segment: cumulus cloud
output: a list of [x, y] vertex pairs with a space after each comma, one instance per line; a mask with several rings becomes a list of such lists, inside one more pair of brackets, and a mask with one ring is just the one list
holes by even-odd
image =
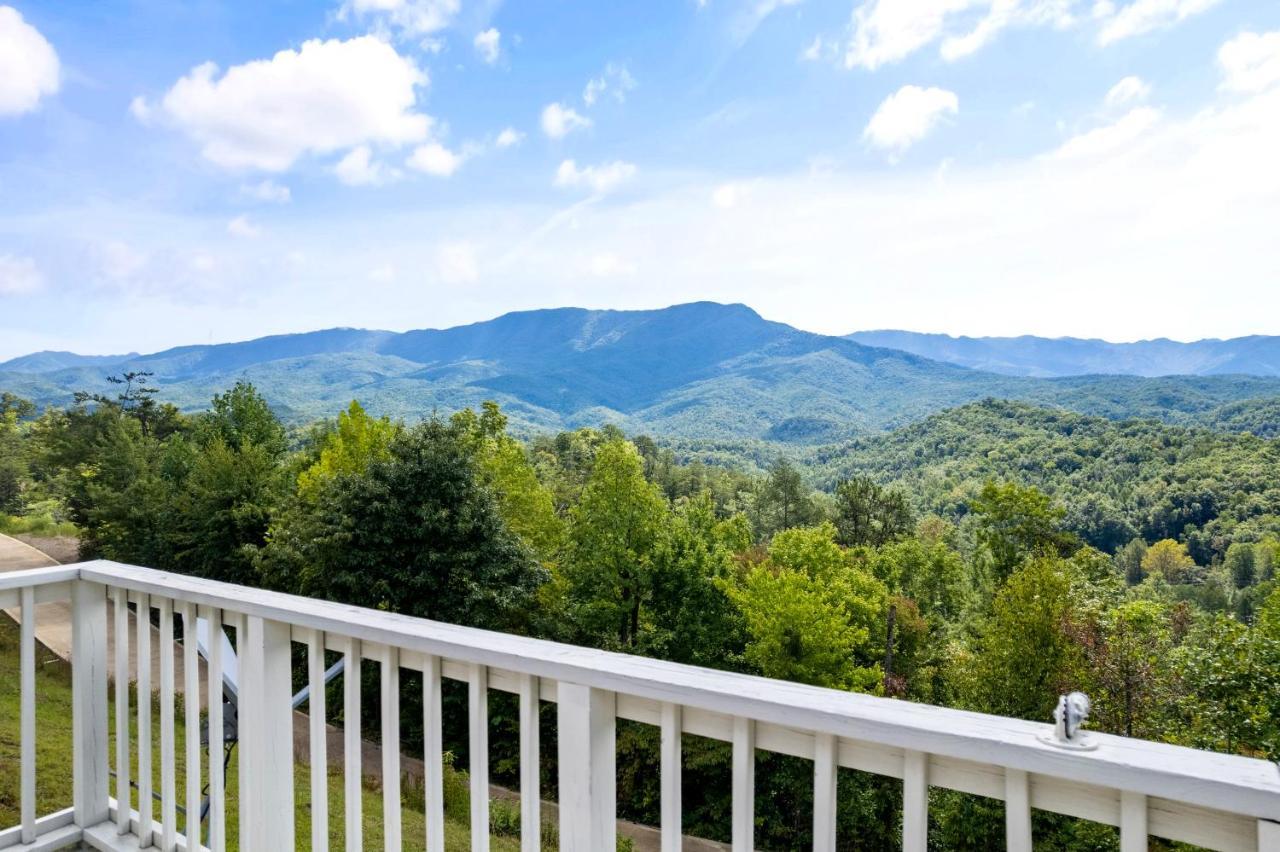
[[17, 10], [9, 6], [0, 6], [0, 117], [22, 114], [34, 110], [42, 98], [57, 93], [60, 83], [60, 63], [55, 49], [36, 28], [27, 23]]
[[1160, 110], [1150, 107], [1141, 107], [1132, 110], [1114, 122], [1074, 136], [1049, 155], [1057, 159], [1073, 159], [1094, 158], [1121, 150], [1148, 131], [1161, 117]]
[[1098, 42], [1104, 45], [1176, 24], [1186, 18], [1205, 11], [1217, 5], [1222, 0], [1135, 0], [1127, 5], [1114, 11], [1111, 15], [1106, 17], [1098, 35]]
[[746, 188], [740, 184], [731, 182], [716, 186], [711, 195], [712, 204], [721, 209], [727, 209], [735, 207], [746, 194]]
[[33, 258], [8, 254], [0, 254], [0, 296], [20, 295], [37, 291], [43, 287], [44, 279]]
[[1075, 0], [909, 0], [867, 0], [853, 11], [852, 35], [845, 52], [845, 66], [872, 69], [895, 62], [936, 41], [941, 41], [940, 54], [950, 61], [970, 55], [988, 44], [1004, 29], [1015, 26], [1045, 26], [1066, 27], [1075, 21], [1072, 12]]
[[543, 131], [549, 138], [556, 139], [562, 138], [574, 130], [590, 127], [592, 123], [590, 119], [579, 114], [572, 108], [557, 102], [546, 105], [541, 114], [541, 127]]
[[610, 62], [605, 67], [600, 75], [589, 80], [584, 89], [582, 97], [583, 101], [588, 107], [594, 105], [601, 97], [608, 95], [619, 103], [624, 102], [629, 92], [636, 88], [636, 81], [625, 66]]
[[338, 16], [340, 20], [353, 19], [373, 22], [378, 26], [395, 29], [403, 36], [420, 38], [434, 34], [448, 27], [460, 11], [460, 0], [346, 0], [339, 10]]
[[935, 87], [923, 88], [907, 84], [883, 101], [864, 130], [864, 138], [874, 146], [895, 152], [901, 152], [929, 134], [945, 116], [958, 114], [958, 98], [954, 92]]
[[1223, 44], [1218, 53], [1218, 60], [1223, 72], [1222, 89], [1238, 92], [1261, 92], [1280, 83], [1280, 30], [1262, 34], [1245, 32]]
[[204, 63], [176, 82], [155, 108], [145, 103], [134, 114], [160, 112], [166, 120], [201, 144], [204, 156], [224, 168], [286, 171], [304, 154], [325, 154], [372, 143], [396, 146], [422, 141], [430, 134], [431, 118], [416, 111], [416, 89], [426, 84], [427, 77], [410, 58], [399, 55], [391, 45], [370, 35], [346, 40], [306, 41], [299, 50], [282, 50], [273, 57], [230, 67], [222, 76], [214, 63]]
[[494, 144], [500, 149], [506, 149], [517, 145], [524, 139], [524, 134], [511, 127], [506, 127], [497, 136]]
[[488, 64], [495, 64], [501, 56], [500, 31], [491, 27], [477, 34], [474, 39], [473, 46], [484, 62]]
[[227, 229], [228, 233], [236, 237], [251, 238], [261, 237], [262, 231], [261, 227], [251, 222], [246, 214], [241, 214], [228, 222]]
[[554, 183], [558, 187], [590, 189], [593, 194], [600, 195], [607, 193], [633, 178], [637, 170], [635, 164], [619, 161], [593, 166], [578, 167], [574, 160], [567, 159], [562, 162], [557, 170]]
[[349, 186], [378, 186], [395, 179], [400, 173], [374, 160], [371, 149], [366, 145], [360, 145], [350, 151], [334, 166], [333, 171], [340, 181]]
[[270, 179], [265, 179], [256, 183], [242, 185], [239, 190], [242, 196], [266, 203], [285, 204], [291, 200], [291, 192], [289, 187]]
[[1124, 105], [1134, 101], [1143, 101], [1149, 96], [1151, 89], [1150, 85], [1137, 76], [1127, 76], [1119, 81], [1110, 89], [1105, 97], [1105, 105], [1112, 108]]
[[463, 162], [463, 156], [450, 150], [438, 142], [432, 142], [417, 147], [406, 161], [408, 167], [425, 174], [437, 177], [448, 177], [455, 173]]

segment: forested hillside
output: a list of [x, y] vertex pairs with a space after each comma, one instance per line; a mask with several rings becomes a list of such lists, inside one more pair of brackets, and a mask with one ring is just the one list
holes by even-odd
[[[493, 402], [409, 424], [371, 415], [353, 401], [338, 418], [287, 429], [257, 388], [242, 381], [215, 395], [203, 413], [185, 415], [132, 374], [105, 394], [45, 412], [9, 394], [0, 399], [0, 530], [35, 532], [59, 524], [79, 535], [83, 554], [420, 616], [782, 679], [1045, 721], [1060, 693], [1082, 688], [1095, 702], [1090, 725], [1101, 730], [1274, 759], [1280, 757], [1280, 451], [1274, 439], [1134, 421], [1118, 422], [990, 400], [945, 412], [889, 434], [770, 458], [765, 442], [704, 444], [697, 450], [722, 462], [754, 452], [758, 465], [704, 464], [688, 444], [665, 447], [654, 437], [589, 427], [518, 440]], [[766, 849], [809, 849], [812, 767], [805, 761], [768, 754], [757, 763], [758, 843]], [[730, 757], [727, 745], [691, 738], [686, 744], [684, 828], [693, 834], [728, 839]], [[840, 783], [840, 832], [874, 850], [897, 843], [902, 785], [857, 773]], [[1000, 848], [1005, 831], [1000, 803], [936, 790], [930, 803], [931, 844], [941, 851]], [[657, 735], [651, 726], [619, 725], [619, 809], [628, 819], [656, 822]], [[1115, 829], [1036, 812], [1036, 848], [1080, 851], [1118, 849]], [[515, 721], [499, 707], [492, 741], [495, 779], [512, 780]], [[447, 744], [465, 766], [467, 741], [460, 694], [447, 707]]]
[[105, 374], [148, 371], [172, 403], [188, 413], [204, 409], [214, 394], [241, 379], [255, 383], [284, 422], [297, 426], [338, 413], [356, 396], [372, 411], [410, 421], [496, 399], [510, 418], [514, 431], [526, 437], [546, 431], [613, 424], [627, 431], [703, 440], [752, 439], [793, 444], [821, 444], [904, 425], [938, 411], [993, 396], [1061, 407], [1111, 418], [1150, 417], [1176, 423], [1245, 423], [1222, 407], [1280, 396], [1280, 378], [1225, 376], [1147, 379], [1133, 376], [1079, 377], [1050, 380], [997, 375], [840, 338], [814, 334], [764, 319], [747, 307], [703, 302], [649, 311], [594, 311], [571, 308], [514, 313], [464, 327], [399, 333], [338, 329], [205, 346], [189, 346], [147, 355], [84, 358], [66, 353], [40, 353], [0, 364], [0, 388], [42, 405], [66, 405], [77, 391], [106, 392]]

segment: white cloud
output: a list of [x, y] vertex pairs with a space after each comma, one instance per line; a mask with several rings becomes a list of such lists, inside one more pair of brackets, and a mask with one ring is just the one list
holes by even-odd
[[736, 206], [745, 197], [746, 189], [743, 185], [730, 182], [716, 187], [711, 194], [711, 199], [714, 206], [721, 209], [728, 209]]
[[501, 56], [500, 31], [491, 27], [477, 34], [473, 42], [474, 47], [484, 62], [488, 64], [495, 64]]
[[524, 134], [511, 127], [506, 127], [497, 136], [495, 142], [496, 147], [500, 149], [510, 148], [519, 144], [524, 139]]
[[369, 271], [367, 276], [368, 280], [379, 283], [384, 283], [393, 281], [396, 277], [396, 269], [392, 264], [386, 263], [375, 267]]
[[213, 62], [200, 65], [175, 83], [159, 104], [165, 118], [201, 144], [204, 156], [220, 166], [233, 169], [252, 168], [277, 172], [286, 170], [305, 153], [325, 154], [370, 143], [398, 146], [426, 139], [432, 123], [430, 117], [415, 111], [417, 87], [427, 84], [427, 77], [410, 58], [401, 56], [388, 44], [370, 35], [343, 41], [306, 41], [299, 50], [282, 50], [273, 57], [231, 67], [220, 78]]
[[57, 93], [60, 83], [60, 64], [57, 54], [52, 46], [37, 29], [26, 22], [17, 10], [9, 6], [0, 6], [0, 116], [19, 115], [35, 109], [43, 97]]
[[[749, 0], [740, 4], [738, 11], [730, 22], [729, 34], [737, 44], [744, 44], [767, 17], [781, 9], [799, 4], [803, 0]], [[704, 7], [706, 0], [699, 0], [699, 8]]]
[[408, 167], [420, 172], [437, 177], [448, 177], [455, 173], [463, 162], [463, 156], [450, 150], [436, 142], [430, 142], [416, 148], [405, 162]]
[[958, 98], [954, 92], [934, 87], [924, 88], [907, 84], [882, 102], [864, 130], [864, 138], [877, 147], [899, 153], [922, 139], [946, 116], [958, 114]]
[[29, 257], [22, 257], [9, 254], [0, 254], [0, 296], [20, 295], [37, 291], [43, 287], [44, 279], [34, 260]]
[[597, 278], [610, 278], [636, 275], [637, 268], [634, 264], [612, 252], [604, 251], [593, 254], [589, 257], [584, 265], [584, 271]]
[[[1172, 24], [1214, 6], [1222, 0], [1135, 0], [1119, 8], [1110, 0], [932, 0], [865, 0], [854, 9], [851, 25], [852, 35], [845, 49], [845, 66], [872, 69], [901, 60], [928, 45], [938, 43], [940, 57], [951, 62], [970, 55], [988, 45], [1006, 29], [1042, 27], [1065, 29], [1093, 22], [1098, 28], [1098, 43], [1105, 44]], [[810, 49], [815, 58], [821, 45], [816, 42]]]
[[1151, 86], [1136, 76], [1127, 76], [1115, 84], [1108, 92], [1105, 97], [1105, 105], [1112, 108], [1124, 105], [1134, 101], [1146, 100], [1150, 94]]
[[234, 236], [246, 238], [255, 238], [261, 236], [262, 232], [261, 227], [251, 222], [246, 214], [241, 214], [228, 222], [227, 227], [228, 233]]
[[1135, 0], [1127, 5], [1118, 9], [1105, 19], [1098, 35], [1099, 44], [1105, 45], [1157, 29], [1171, 26], [1190, 16], [1203, 12], [1218, 4], [1222, 0]]
[[637, 170], [634, 164], [621, 161], [579, 168], [573, 159], [566, 159], [560, 164], [553, 183], [558, 187], [581, 188], [589, 188], [594, 194], [601, 195], [607, 193], [633, 178]]
[[599, 76], [589, 80], [584, 89], [582, 99], [587, 106], [593, 106], [603, 95], [608, 94], [619, 103], [624, 102], [628, 93], [636, 88], [636, 81], [625, 66], [610, 62]]
[[443, 244], [436, 249], [436, 267], [438, 276], [445, 284], [461, 284], [475, 282], [479, 277], [479, 269], [475, 249], [470, 243], [460, 242]]
[[270, 179], [265, 179], [257, 183], [241, 185], [240, 192], [242, 196], [266, 203], [285, 204], [291, 200], [291, 192], [289, 187]]
[[541, 126], [543, 131], [549, 138], [556, 139], [562, 138], [574, 130], [590, 127], [592, 123], [590, 119], [581, 115], [571, 108], [557, 102], [547, 105], [543, 110], [541, 116]]
[[1262, 34], [1245, 32], [1222, 45], [1218, 54], [1218, 60], [1223, 72], [1222, 89], [1238, 92], [1261, 92], [1280, 82], [1280, 30]]
[[334, 166], [333, 171], [340, 181], [349, 186], [375, 186], [384, 184], [398, 177], [399, 173], [374, 160], [371, 150], [367, 145], [360, 145], [350, 151]]
[[450, 26], [460, 9], [460, 0], [346, 0], [339, 11], [338, 17], [343, 20], [353, 17], [359, 20], [372, 20], [385, 27], [393, 27], [405, 36], [419, 38], [436, 33]]
[[1148, 131], [1161, 117], [1160, 110], [1150, 107], [1140, 107], [1132, 110], [1113, 123], [1094, 129], [1071, 138], [1049, 156], [1058, 159], [1073, 159], [1094, 158], [1120, 151]]

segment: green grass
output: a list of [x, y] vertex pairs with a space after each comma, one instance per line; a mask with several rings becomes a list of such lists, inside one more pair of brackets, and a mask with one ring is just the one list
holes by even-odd
[[[37, 651], [36, 702], [37, 724], [37, 813], [41, 815], [71, 806], [72, 711], [70, 665], [41, 648]], [[19, 771], [20, 729], [19, 628], [6, 616], [0, 613], [0, 829], [14, 825], [20, 821], [20, 788]], [[363, 836], [365, 848], [380, 848], [383, 839], [382, 794], [374, 785], [366, 783], [362, 793]], [[402, 799], [402, 830], [405, 852], [425, 849], [425, 820], [421, 798], [407, 792]], [[297, 849], [310, 849], [311, 823], [309, 767], [299, 764], [295, 769]], [[342, 848], [345, 834], [342, 774], [329, 773], [329, 832], [331, 848]], [[229, 850], [238, 849], [237, 759], [233, 753], [227, 780], [227, 836]], [[180, 699], [175, 709], [176, 799], [180, 806], [185, 800], [185, 730]], [[446, 848], [463, 852], [471, 847], [466, 815], [445, 814]], [[159, 706], [153, 701], [153, 786], [159, 791]], [[496, 852], [519, 852], [518, 837], [492, 836], [491, 847]], [[111, 732], [109, 756], [114, 763], [114, 704], [112, 700], [109, 727]], [[514, 804], [495, 800], [492, 806], [495, 811], [512, 809]], [[449, 783], [465, 783], [462, 773], [454, 773]], [[131, 713], [130, 727], [136, 741], [136, 713]], [[160, 817], [159, 801], [153, 803], [153, 816]], [[179, 834], [184, 830], [183, 816], [178, 814]], [[132, 805], [137, 808], [137, 794], [134, 790]], [[202, 762], [207, 773], [207, 760], [202, 754]], [[136, 767], [136, 751], [130, 756]]]
[[79, 534], [78, 528], [71, 522], [57, 520], [49, 511], [19, 516], [0, 514], [0, 533], [11, 535], [29, 535], [46, 537], [67, 536], [75, 537]]

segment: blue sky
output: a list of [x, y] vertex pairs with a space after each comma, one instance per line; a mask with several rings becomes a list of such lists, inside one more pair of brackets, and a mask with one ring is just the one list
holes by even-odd
[[635, 308], [699, 299], [746, 302], [769, 317], [828, 334], [887, 327], [970, 334], [1064, 334], [1121, 340], [1275, 333], [1280, 296], [1280, 3], [1245, 0], [694, 0], [600, 3], [485, 0], [331, 0], [327, 2], [0, 2], [0, 359], [45, 347], [112, 353], [342, 325], [399, 329], [455, 325], [518, 309], [566, 305]]

